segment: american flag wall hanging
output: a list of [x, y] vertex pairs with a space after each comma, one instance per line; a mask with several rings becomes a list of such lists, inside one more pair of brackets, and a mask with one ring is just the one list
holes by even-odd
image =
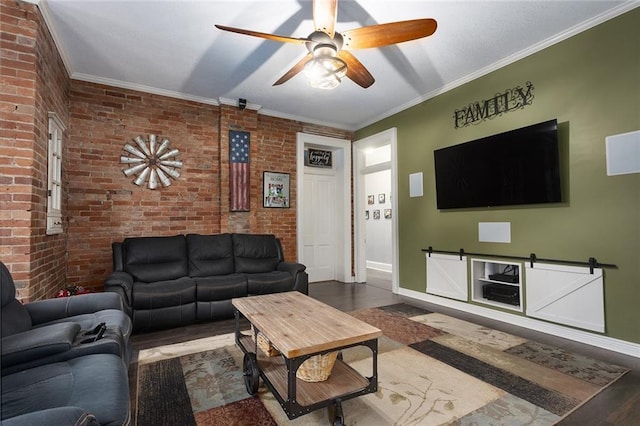
[[250, 173], [249, 166], [250, 136], [249, 132], [237, 131], [229, 131], [230, 149], [230, 211], [250, 211], [250, 201], [249, 194], [250, 190], [249, 179]]

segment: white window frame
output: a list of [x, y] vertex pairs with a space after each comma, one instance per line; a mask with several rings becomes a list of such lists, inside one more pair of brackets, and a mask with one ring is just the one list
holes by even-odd
[[56, 113], [49, 111], [48, 118], [48, 171], [47, 194], [47, 212], [46, 235], [59, 234], [63, 232], [62, 219], [62, 153], [63, 134], [66, 128]]

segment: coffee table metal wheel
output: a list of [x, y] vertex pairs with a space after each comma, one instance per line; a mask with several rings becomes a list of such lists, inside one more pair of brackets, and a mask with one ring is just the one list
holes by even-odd
[[243, 362], [243, 371], [244, 381], [247, 392], [251, 395], [257, 394], [259, 386], [259, 373], [256, 354], [251, 352], [244, 353]]

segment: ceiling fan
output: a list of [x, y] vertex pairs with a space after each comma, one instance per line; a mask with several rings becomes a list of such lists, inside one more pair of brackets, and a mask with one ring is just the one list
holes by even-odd
[[349, 50], [354, 49], [364, 49], [385, 46], [430, 36], [436, 31], [437, 23], [434, 19], [419, 19], [367, 26], [339, 33], [335, 30], [338, 0], [313, 0], [313, 18], [315, 29], [307, 38], [297, 38], [265, 33], [220, 25], [215, 25], [218, 29], [281, 42], [302, 44], [306, 45], [308, 53], [280, 78], [273, 84], [276, 86], [284, 83], [303, 70], [308, 75], [310, 84], [314, 87], [325, 89], [335, 88], [345, 76], [364, 88], [370, 87], [376, 81], [366, 68]]

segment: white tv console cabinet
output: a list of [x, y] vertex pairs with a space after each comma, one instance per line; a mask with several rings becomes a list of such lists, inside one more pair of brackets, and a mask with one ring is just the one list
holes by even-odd
[[[426, 293], [501, 310], [562, 325], [603, 333], [605, 329], [603, 276], [601, 268], [580, 267], [544, 263], [504, 260], [489, 260], [481, 256], [475, 257], [434, 253], [426, 253]], [[513, 282], [490, 278], [490, 275], [505, 273], [505, 267], [508, 274], [515, 271]], [[487, 297], [487, 288], [496, 287], [497, 295]]]

